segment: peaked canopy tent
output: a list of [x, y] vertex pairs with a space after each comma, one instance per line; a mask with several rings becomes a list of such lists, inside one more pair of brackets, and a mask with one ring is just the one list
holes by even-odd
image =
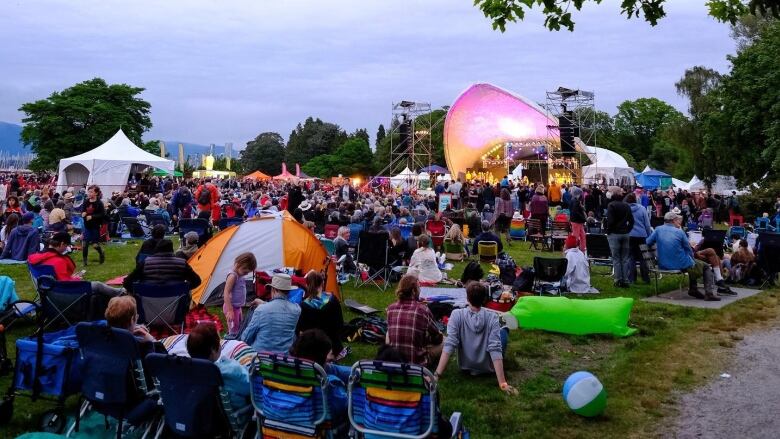
[[174, 172], [175, 162], [152, 154], [140, 148], [129, 139], [120, 128], [116, 134], [100, 146], [81, 154], [60, 160], [59, 165], [57, 191], [61, 193], [69, 186], [75, 187], [93, 185], [97, 185], [101, 187], [104, 197], [109, 195], [114, 191], [123, 191], [127, 184], [129, 175], [133, 172], [139, 172], [148, 167], [152, 167], [165, 171], [170, 175]]
[[449, 174], [449, 170], [441, 166], [437, 165], [434, 164], [420, 169], [419, 171], [420, 173], [437, 174]]
[[287, 169], [287, 165], [283, 161], [282, 166], [282, 171], [280, 174], [273, 177], [273, 180], [277, 180], [297, 182], [298, 181], [298, 177], [290, 173]]
[[704, 182], [701, 180], [695, 175], [694, 175], [688, 184], [687, 190], [691, 192], [701, 192], [705, 190], [706, 190], [706, 186]]
[[690, 184], [687, 182], [674, 178], [671, 179], [672, 183], [672, 186], [677, 189], [685, 190], [689, 190]]
[[245, 176], [244, 178], [252, 179], [261, 181], [271, 179], [271, 176], [268, 175], [258, 170], [257, 170]]
[[225, 274], [231, 270], [236, 256], [245, 252], [253, 253], [257, 261], [257, 270], [269, 272], [277, 268], [291, 267], [306, 272], [312, 270], [325, 272], [326, 278], [325, 289], [340, 298], [340, 293], [335, 264], [318, 238], [285, 211], [281, 213], [267, 213], [238, 225], [226, 228], [215, 235], [189, 259], [188, 263], [202, 280], [202, 284], [191, 292], [192, 299], [195, 303], [202, 304], [215, 302], [225, 282]]
[[666, 189], [672, 185], [672, 180], [671, 176], [663, 172], [646, 167], [642, 172], [636, 175], [636, 181], [638, 185], [647, 190]]
[[625, 159], [619, 154], [613, 151], [603, 148], [584, 145], [579, 139], [576, 139], [576, 145], [578, 150], [582, 150], [591, 159], [592, 164], [583, 167], [583, 178], [585, 183], [590, 183], [625, 186], [633, 184], [634, 180], [634, 169], [630, 167]]
[[395, 187], [408, 188], [415, 186], [417, 184], [419, 176], [407, 167], [398, 174], [398, 175], [390, 177], [391, 185]]

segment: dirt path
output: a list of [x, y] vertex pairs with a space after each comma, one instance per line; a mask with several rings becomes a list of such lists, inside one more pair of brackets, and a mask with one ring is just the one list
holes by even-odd
[[750, 333], [735, 348], [736, 357], [729, 369], [722, 372], [730, 374], [730, 378], [717, 377], [710, 383], [692, 393], [683, 396], [679, 401], [680, 414], [675, 422], [674, 434], [669, 436], [680, 438], [742, 438], [751, 439], [780, 437], [780, 327], [769, 330]]

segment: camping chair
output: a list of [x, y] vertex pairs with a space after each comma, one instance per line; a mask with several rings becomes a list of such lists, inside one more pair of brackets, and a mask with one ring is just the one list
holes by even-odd
[[328, 376], [320, 366], [312, 361], [295, 358], [286, 355], [261, 352], [253, 360], [250, 370], [250, 377], [252, 404], [257, 415], [257, 428], [259, 437], [292, 437], [319, 438], [332, 437], [327, 430], [331, 428], [327, 396]]
[[408, 239], [412, 234], [413, 224], [412, 224], [406, 223], [408, 224], [399, 224], [399, 228], [403, 239]]
[[520, 240], [526, 238], [526, 219], [518, 219], [512, 218], [510, 225], [510, 238], [514, 240]]
[[243, 218], [237, 217], [234, 217], [230, 218], [220, 218], [218, 222], [218, 226], [220, 230], [223, 230], [231, 226], [238, 225], [242, 224], [244, 222]]
[[37, 292], [38, 286], [38, 279], [42, 276], [49, 276], [56, 279], [56, 275], [53, 266], [44, 264], [34, 264], [27, 263], [29, 273], [34, 287]]
[[541, 220], [537, 219], [526, 219], [526, 225], [527, 231], [526, 236], [526, 240], [530, 242], [529, 248], [532, 247], [537, 251], [540, 243], [543, 251], [545, 248], [550, 251], [550, 246], [548, 240], [549, 236], [543, 230], [541, 224]]
[[571, 232], [571, 227], [569, 222], [554, 221], [552, 225], [551, 238], [553, 249], [557, 249], [562, 248], [565, 241]]
[[359, 223], [349, 223], [348, 227], [350, 231], [350, 238], [348, 242], [349, 247], [356, 248], [358, 244], [360, 234], [364, 229], [363, 225]]
[[441, 248], [444, 242], [444, 238], [447, 230], [445, 221], [439, 220], [430, 220], [425, 222], [425, 230], [430, 234], [431, 238], [434, 248]]
[[689, 221], [686, 226], [686, 230], [689, 231], [699, 231], [700, 229], [698, 223], [694, 221]]
[[770, 230], [771, 226], [769, 218], [760, 217], [755, 219], [755, 230], [757, 231], [761, 231]]
[[209, 224], [208, 220], [200, 218], [195, 218], [193, 219], [180, 219], [178, 224], [180, 243], [184, 243], [184, 237], [188, 232], [193, 231], [197, 233], [199, 237], [199, 245], [205, 244], [205, 239], [208, 230]]
[[713, 248], [721, 259], [724, 257], [724, 245], [726, 245], [727, 239], [727, 230], [706, 229], [702, 229], [702, 240], [699, 246], [700, 250], [708, 248]]
[[744, 223], [744, 217], [745, 216], [737, 214], [731, 213], [729, 215], [729, 226], [742, 226]]
[[158, 224], [163, 224], [168, 230], [169, 226], [162, 214], [158, 214], [145, 212], [144, 215], [146, 220], [146, 224], [151, 228]]
[[93, 315], [92, 304], [92, 292], [91, 283], [86, 281], [58, 281], [52, 276], [40, 276], [37, 283], [41, 306], [41, 311], [44, 316], [44, 324], [42, 328], [44, 332], [50, 328], [62, 328], [72, 326], [79, 322], [90, 320]]
[[760, 287], [761, 289], [768, 284], [774, 284], [774, 280], [776, 276], [780, 271], [780, 233], [766, 232], [760, 232], [756, 243], [757, 251], [758, 266], [766, 273], [767, 277]]
[[78, 404], [80, 408], [76, 415], [76, 419], [68, 433], [68, 437], [74, 430], [78, 433], [81, 420], [88, 410], [92, 409], [106, 417], [111, 417], [117, 420], [117, 439], [122, 438], [124, 421], [137, 426], [148, 423], [146, 430], [148, 435], [156, 410], [157, 403], [151, 398], [142, 360], [142, 353], [137, 340], [133, 334], [124, 329], [112, 328], [102, 322], [82, 323], [76, 325], [76, 337], [78, 341], [81, 360], [82, 386]]
[[561, 286], [562, 280], [566, 272], [568, 261], [564, 258], [546, 258], [538, 257], [534, 257], [533, 264], [535, 274], [534, 283], [534, 290], [539, 292], [540, 295], [546, 292], [555, 291], [560, 295], [562, 293]]
[[479, 241], [477, 244], [477, 253], [478, 257], [481, 262], [485, 262], [496, 263], [498, 255], [498, 243], [494, 241]]
[[[361, 360], [353, 365], [348, 385], [348, 418], [351, 425], [361, 438], [374, 437], [408, 439], [419, 439], [431, 437], [438, 433], [438, 421], [439, 415], [437, 382], [432, 373], [422, 366], [417, 365], [365, 360]], [[463, 433], [460, 413], [454, 412], [450, 418], [453, 439]]]
[[461, 245], [453, 242], [449, 239], [445, 238], [443, 244], [446, 260], [461, 261], [464, 259], [464, 247]]
[[335, 250], [336, 250], [334, 241], [330, 239], [324, 238], [320, 238], [320, 242], [322, 243], [326, 250], [328, 254], [332, 256], [335, 254]]
[[155, 438], [160, 438], [166, 428], [179, 437], [201, 438], [210, 437], [242, 437], [250, 420], [251, 405], [237, 412], [233, 411], [229, 401], [230, 396], [223, 387], [224, 383], [219, 368], [211, 361], [180, 356], [152, 353], [147, 356], [145, 361], [151, 374], [155, 378], [162, 402], [163, 422], [159, 423]]
[[[389, 278], [391, 271], [388, 260], [389, 242], [389, 238], [387, 233], [374, 233], [362, 231], [359, 236], [356, 260], [357, 264], [365, 264], [368, 268], [368, 272], [365, 274], [358, 272], [355, 280], [355, 286], [358, 287], [371, 283], [384, 292], [389, 284]], [[361, 278], [366, 275], [365, 279]], [[381, 280], [382, 284], [378, 284]]]
[[734, 225], [736, 226], [730, 226], [728, 230], [727, 239], [731, 239], [735, 236], [736, 236], [740, 239], [746, 239], [747, 237], [747, 231], [745, 227], [740, 225], [738, 226]]
[[586, 236], [586, 249], [588, 262], [589, 264], [605, 266], [612, 266], [611, 252], [606, 234], [592, 234], [588, 233]]
[[150, 227], [141, 222], [138, 218], [132, 217], [122, 217], [121, 220], [122, 224], [129, 233], [132, 238], [142, 238], [146, 239], [150, 237], [151, 231]]
[[324, 227], [324, 234], [325, 238], [330, 239], [335, 239], [338, 235], [338, 230], [340, 226], [336, 224], [326, 224]]
[[190, 300], [190, 287], [185, 281], [176, 283], [159, 284], [149, 283], [134, 283], [133, 288], [133, 293], [138, 306], [139, 323], [145, 324], [150, 327], [159, 327], [166, 328], [176, 334], [183, 333], [186, 315], [189, 310]]
[[654, 247], [652, 248], [644, 244], [640, 244], [640, 250], [650, 272], [653, 273], [655, 280], [655, 294], [658, 295], [658, 280], [664, 275], [681, 275], [678, 289], [682, 289], [684, 280], [687, 272], [679, 270], [675, 270], [659, 269], [657, 262], [656, 251]]

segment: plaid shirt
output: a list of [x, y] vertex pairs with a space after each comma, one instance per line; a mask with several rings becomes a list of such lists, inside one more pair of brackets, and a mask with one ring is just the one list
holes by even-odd
[[441, 334], [435, 323], [435, 319], [427, 306], [412, 299], [401, 299], [387, 307], [387, 313], [389, 344], [401, 352], [413, 364], [427, 365], [429, 359], [426, 347], [441, 342]]

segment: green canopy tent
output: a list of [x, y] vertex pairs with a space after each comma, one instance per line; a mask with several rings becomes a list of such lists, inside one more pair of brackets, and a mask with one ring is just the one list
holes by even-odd
[[[157, 176], [165, 176], [169, 175], [167, 171], [159, 169], [156, 169], [152, 174], [152, 175]], [[182, 172], [178, 170], [174, 170], [173, 175], [175, 177], [183, 177], [183, 173]]]

